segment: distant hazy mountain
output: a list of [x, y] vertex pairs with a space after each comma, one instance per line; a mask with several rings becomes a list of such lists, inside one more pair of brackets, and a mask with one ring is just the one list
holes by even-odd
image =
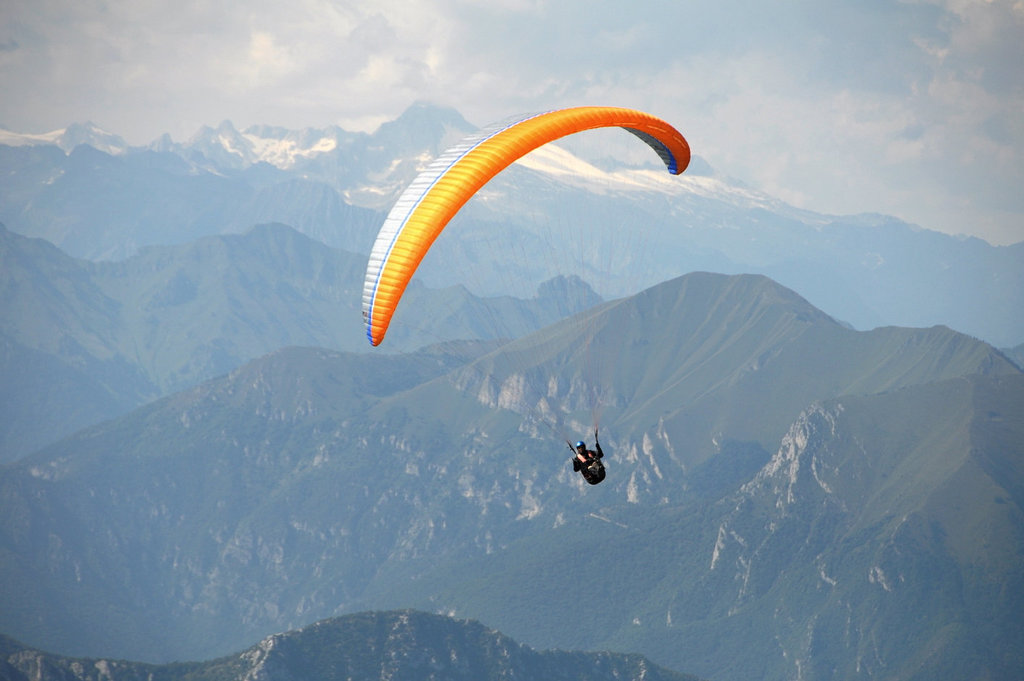
[[[371, 135], [335, 129], [295, 131], [261, 125], [240, 133], [227, 120], [216, 128], [204, 127], [183, 145], [163, 136], [146, 148], [131, 148], [90, 126], [74, 126], [47, 136], [23, 136], [0, 131], [0, 165], [6, 178], [0, 193], [0, 220], [15, 232], [45, 238], [74, 256], [101, 259], [122, 259], [149, 245], [181, 244], [204, 236], [244, 231], [259, 223], [281, 221], [331, 245], [366, 255], [383, 217], [382, 207], [413, 178], [420, 163], [473, 129], [456, 112], [419, 106]], [[361, 196], [374, 197], [370, 202], [359, 200]]]
[[[68, 654], [157, 660], [209, 658], [239, 649], [255, 638], [349, 611], [409, 607], [482, 619], [534, 647], [639, 651], [661, 664], [711, 678], [792, 678], [799, 670], [870, 670], [942, 669], [952, 654], [999, 679], [1019, 676], [1023, 665], [1000, 650], [1018, 650], [1014, 621], [1021, 585], [1022, 476], [1024, 375], [992, 347], [947, 329], [852, 331], [764, 277], [695, 274], [571, 318], [484, 355], [461, 344], [405, 355], [339, 353], [313, 349], [282, 350], [217, 379], [78, 434], [0, 471], [0, 548], [1, 630], [32, 645]], [[569, 469], [564, 437], [589, 436], [591, 417], [582, 394], [604, 358], [615, 359], [603, 385], [602, 441], [608, 453], [609, 479], [589, 488]], [[982, 636], [976, 626], [981, 609], [992, 614]], [[927, 594], [959, 594], [948, 601]]]
[[[818, 307], [862, 330], [884, 325], [925, 327], [942, 324], [1004, 347], [1021, 343], [1024, 331], [1024, 243], [995, 248], [977, 239], [957, 239], [880, 215], [832, 216], [803, 211], [716, 175], [700, 157], [689, 172], [677, 178], [625, 158], [614, 168], [606, 163], [610, 151], [549, 147], [502, 175], [466, 207], [457, 230], [462, 238], [445, 240], [420, 271], [424, 282], [437, 288], [464, 282], [464, 271], [449, 264], [472, 259], [483, 272], [497, 273], [511, 265], [519, 272], [517, 279], [478, 277], [476, 294], [530, 295], [541, 282], [559, 274], [580, 274], [605, 297], [626, 295], [690, 271], [765, 274], [800, 293]], [[129, 148], [114, 136], [84, 125], [42, 137], [0, 133], [0, 220], [17, 233], [46, 238], [73, 256], [100, 259], [123, 258], [148, 245], [185, 243], [207, 235], [241, 232], [260, 222], [283, 222], [329, 245], [366, 255], [385, 212], [416, 172], [447, 146], [474, 128], [453, 110], [418, 104], [371, 134], [348, 132], [335, 127], [295, 131], [261, 125], [239, 131], [226, 121], [179, 144], [164, 136], [146, 148]], [[620, 246], [622, 233], [643, 234], [644, 264], [630, 276], [614, 274], [635, 258], [635, 248]], [[499, 246], [481, 250], [476, 243], [482, 234]], [[578, 271], [564, 271], [567, 261], [576, 259]]]
[[[368, 349], [359, 306], [365, 268], [365, 258], [329, 248], [282, 225], [262, 225], [243, 234], [208, 237], [186, 245], [148, 248], [122, 262], [91, 262], [71, 258], [44, 240], [24, 238], [0, 227], [0, 376], [6, 389], [0, 398], [0, 462], [13, 460], [79, 429], [126, 412], [153, 399], [226, 373], [247, 361], [287, 345], [301, 345], [358, 350]], [[385, 350], [401, 350], [452, 339], [486, 339], [499, 332], [519, 336], [594, 303], [594, 293], [579, 282], [552, 282], [541, 288], [532, 300], [478, 299], [461, 287], [437, 291], [414, 285]], [[478, 323], [500, 317], [501, 325]]]
[[1002, 351], [1019, 367], [1024, 368], [1024, 343], [1013, 348], [1007, 348]]
[[383, 679], [418, 681], [497, 681], [517, 679], [543, 679], [577, 681], [698, 681], [693, 677], [664, 669], [636, 655], [550, 651], [537, 652], [473, 621], [464, 621], [412, 611], [377, 613], [366, 613], [322, 621], [296, 631], [270, 636], [243, 652], [211, 661], [154, 665], [121, 660], [68, 658], [32, 650], [0, 635], [0, 676], [7, 681], [136, 681], [144, 678], [165, 681], [211, 681], [257, 679], [261, 681]]
[[104, 131], [91, 122], [87, 122], [83, 124], [73, 124], [62, 130], [58, 130], [44, 134], [20, 134], [5, 130], [0, 130], [0, 145], [15, 147], [29, 147], [42, 145], [46, 146], [51, 145], [55, 146], [69, 154], [75, 147], [84, 144], [109, 154], [119, 155], [131, 151], [131, 147], [120, 136]]

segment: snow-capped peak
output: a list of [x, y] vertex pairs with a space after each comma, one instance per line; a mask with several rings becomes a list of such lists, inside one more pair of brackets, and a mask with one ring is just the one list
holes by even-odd
[[86, 144], [106, 153], [113, 155], [123, 154], [129, 149], [129, 145], [119, 136], [104, 130], [89, 121], [83, 124], [73, 124], [65, 128], [39, 134], [21, 133], [0, 129], [0, 144], [11, 146], [22, 146], [55, 145], [68, 153], [81, 144]]
[[38, 134], [22, 133], [15, 132], [4, 129], [0, 129], [0, 145], [15, 147], [25, 146], [46, 145], [56, 145], [64, 131], [63, 129]]
[[297, 133], [290, 133], [283, 137], [264, 137], [247, 129], [241, 136], [249, 142], [252, 153], [261, 161], [266, 162], [279, 168], [286, 169], [291, 169], [299, 158], [311, 158], [318, 155], [334, 151], [339, 147], [337, 136], [323, 132], [313, 140], [299, 139]]

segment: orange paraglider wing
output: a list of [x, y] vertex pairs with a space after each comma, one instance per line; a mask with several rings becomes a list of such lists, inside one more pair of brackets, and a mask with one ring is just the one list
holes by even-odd
[[652, 147], [673, 175], [683, 173], [690, 160], [690, 149], [684, 137], [664, 120], [638, 110], [610, 107], [578, 107], [522, 116], [490, 126], [467, 138], [445, 152], [418, 175], [396, 202], [379, 231], [368, 262], [363, 294], [363, 315], [369, 341], [374, 347], [383, 340], [397, 305], [417, 267], [441, 231], [468, 200], [498, 173], [526, 154], [547, 143], [574, 133], [602, 127], [621, 127], [631, 132]]

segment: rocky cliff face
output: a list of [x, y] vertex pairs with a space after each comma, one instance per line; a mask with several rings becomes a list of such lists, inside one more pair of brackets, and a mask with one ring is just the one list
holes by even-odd
[[[771, 461], [732, 498], [733, 509], [721, 519], [707, 571], [727, 617], [763, 612], [765, 625], [772, 629], [790, 673], [803, 678], [871, 677], [924, 678], [929, 676], [1010, 678], [1022, 636], [1009, 622], [1015, 617], [1008, 603], [1020, 603], [1024, 582], [1000, 556], [1024, 550], [1019, 532], [1008, 529], [1024, 518], [1014, 497], [1019, 486], [1024, 418], [1014, 414], [1024, 403], [1024, 383], [1017, 377], [969, 377], [872, 396], [849, 397], [812, 405], [794, 422]], [[995, 640], [962, 635], [976, 627], [984, 627]], [[1000, 583], [1001, 597], [974, 576]], [[984, 626], [986, 610], [1005, 627]], [[990, 655], [978, 655], [978, 646], [989, 649]]]

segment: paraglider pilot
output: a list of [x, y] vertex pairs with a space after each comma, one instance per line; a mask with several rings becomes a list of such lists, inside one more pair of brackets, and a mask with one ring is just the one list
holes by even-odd
[[592, 485], [598, 484], [605, 479], [606, 473], [602, 460], [603, 454], [598, 438], [598, 430], [595, 428], [595, 447], [596, 451], [587, 449], [585, 442], [577, 441], [575, 448], [570, 444], [569, 448], [575, 452], [571, 460], [574, 472], [580, 472], [586, 481]]

